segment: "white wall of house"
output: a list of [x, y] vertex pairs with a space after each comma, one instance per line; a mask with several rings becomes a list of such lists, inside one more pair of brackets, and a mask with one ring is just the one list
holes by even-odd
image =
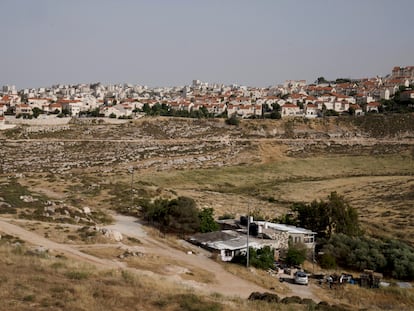
[[69, 111], [72, 116], [79, 116], [79, 115], [82, 110], [82, 108], [83, 104], [80, 102], [76, 102], [74, 103], [69, 103], [68, 106]]
[[314, 118], [318, 117], [319, 110], [316, 108], [306, 108], [305, 111], [305, 115], [303, 115], [307, 118]]
[[[220, 251], [220, 259], [223, 261], [227, 261], [225, 262], [231, 261], [236, 254], [236, 252], [235, 250], [231, 250], [223, 249], [221, 250]], [[243, 250], [246, 251], [246, 249]]]

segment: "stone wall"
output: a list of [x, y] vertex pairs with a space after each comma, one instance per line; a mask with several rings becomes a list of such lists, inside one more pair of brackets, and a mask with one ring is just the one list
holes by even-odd
[[69, 123], [71, 119], [71, 117], [67, 117], [59, 118], [55, 115], [42, 115], [35, 119], [29, 119], [17, 118], [14, 116], [5, 116], [6, 122], [6, 123], [11, 124], [23, 125], [22, 124], [37, 126], [63, 125], [65, 125]]

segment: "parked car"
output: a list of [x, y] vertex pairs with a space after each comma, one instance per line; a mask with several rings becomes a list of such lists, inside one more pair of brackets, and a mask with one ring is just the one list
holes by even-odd
[[301, 271], [297, 271], [294, 276], [294, 283], [304, 285], [308, 285], [308, 276], [305, 272]]

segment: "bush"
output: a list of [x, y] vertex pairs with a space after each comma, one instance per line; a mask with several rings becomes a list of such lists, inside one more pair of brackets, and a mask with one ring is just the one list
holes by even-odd
[[185, 311], [221, 311], [223, 307], [219, 304], [214, 302], [210, 302], [203, 300], [199, 297], [193, 294], [181, 294], [183, 295], [178, 295], [173, 298], [179, 302], [180, 310]]
[[229, 118], [227, 118], [225, 122], [227, 123], [225, 124], [231, 125], [238, 126], [240, 122], [240, 120], [234, 115], [233, 115]]
[[262, 293], [258, 292], [252, 292], [249, 297], [248, 300], [260, 300], [265, 301], [271, 303], [278, 303], [280, 302], [280, 298], [277, 294], [266, 292]]
[[[266, 246], [260, 249], [249, 248], [249, 264], [254, 267], [260, 269], [266, 270], [270, 268], [273, 268], [274, 264], [274, 250], [268, 246]], [[247, 261], [247, 257], [246, 254], [240, 254], [232, 258], [232, 263], [237, 263], [241, 265], [246, 265]]]
[[324, 254], [320, 257], [319, 261], [319, 265], [324, 269], [333, 269], [337, 266], [335, 257], [328, 253], [329, 254]]
[[200, 224], [200, 232], [205, 233], [219, 230], [219, 226], [215, 221], [213, 215], [214, 217], [214, 210], [211, 208], [203, 208], [199, 214]]
[[234, 219], [235, 219], [235, 215], [234, 214], [226, 213], [218, 217], [219, 220]]
[[74, 280], [80, 280], [87, 279], [89, 275], [87, 272], [79, 271], [70, 271], [65, 274], [65, 276], [68, 278]]
[[328, 266], [335, 261], [340, 267], [361, 270], [368, 269], [383, 273], [387, 276], [405, 280], [414, 280], [414, 248], [400, 241], [392, 240], [383, 241], [365, 237], [352, 237], [341, 234], [335, 234], [329, 240], [325, 242], [322, 248], [324, 254], [321, 258], [321, 267], [323, 263]]
[[161, 230], [165, 232], [171, 232], [181, 234], [193, 233], [200, 230], [200, 212], [196, 206], [195, 202], [192, 198], [186, 197], [179, 197], [176, 199], [171, 200], [161, 199], [156, 199], [153, 203], [147, 202], [142, 202], [141, 206], [142, 208], [142, 214], [144, 218], [152, 223], [155, 223], [159, 225]]
[[307, 250], [305, 246], [301, 244], [291, 244], [288, 249], [285, 260], [287, 264], [295, 266], [296, 265], [301, 265], [305, 261], [307, 253]]

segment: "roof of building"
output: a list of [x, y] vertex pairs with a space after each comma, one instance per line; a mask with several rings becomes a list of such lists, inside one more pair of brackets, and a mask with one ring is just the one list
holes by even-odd
[[281, 231], [287, 232], [291, 234], [317, 234], [307, 229], [289, 225], [282, 224], [278, 224], [264, 221], [256, 221], [257, 224], [262, 226], [276, 230]]

